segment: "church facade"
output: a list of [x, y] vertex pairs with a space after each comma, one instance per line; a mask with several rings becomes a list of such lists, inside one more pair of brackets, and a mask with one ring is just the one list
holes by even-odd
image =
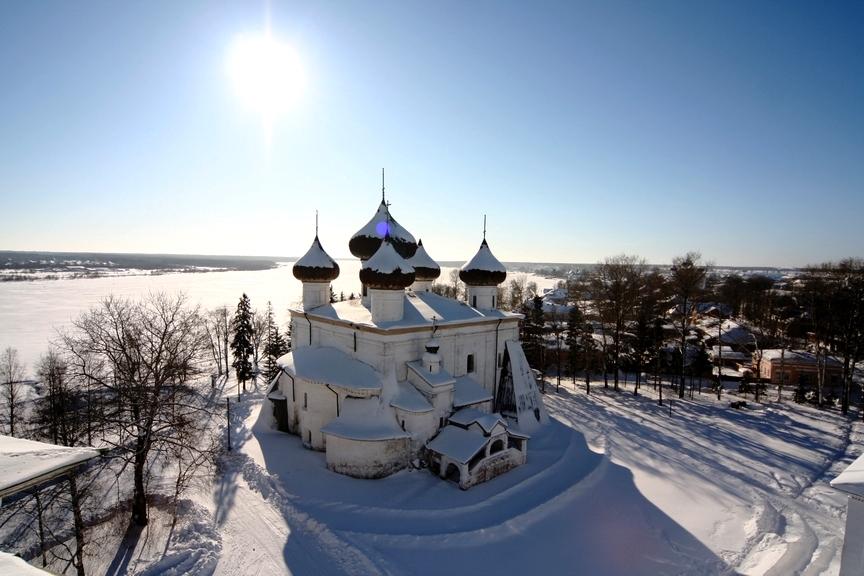
[[308, 252], [294, 264], [293, 273], [303, 284], [302, 307], [291, 311], [292, 351], [279, 359], [280, 373], [267, 390], [278, 429], [300, 436], [306, 448], [325, 451], [328, 469], [359, 478], [380, 478], [409, 467], [429, 467], [432, 472], [457, 482], [463, 490], [526, 462], [530, 433], [549, 422], [545, 407], [519, 342], [520, 315], [498, 310], [498, 286], [507, 278], [504, 266], [493, 256], [484, 237], [478, 253], [460, 269], [460, 277], [467, 286], [467, 302], [431, 293], [431, 285], [441, 271], [420, 243], [394, 220], [384, 199], [372, 219], [351, 238], [348, 249], [361, 260], [362, 298], [330, 304], [330, 282], [340, 275], [338, 264], [325, 252], [317, 236]]

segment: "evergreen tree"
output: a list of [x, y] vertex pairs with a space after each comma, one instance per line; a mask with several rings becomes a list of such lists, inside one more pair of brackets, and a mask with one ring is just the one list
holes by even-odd
[[252, 337], [253, 333], [251, 304], [248, 296], [244, 293], [239, 302], [232, 323], [233, 337], [230, 345], [234, 359], [232, 365], [235, 370], [236, 377], [241, 384], [244, 392], [246, 391], [246, 382], [253, 378], [253, 369], [250, 357], [253, 353]]
[[597, 345], [593, 335], [593, 325], [585, 320], [584, 315], [579, 307], [574, 305], [568, 317], [568, 334], [566, 342], [568, 346], [568, 358], [567, 371], [575, 383], [578, 373], [584, 372], [586, 391], [590, 395], [590, 374], [597, 366]]
[[288, 352], [288, 345], [286, 339], [280, 332], [278, 326], [275, 321], [272, 306], [268, 301], [267, 316], [267, 330], [264, 348], [264, 373], [265, 377], [268, 382], [272, 381], [279, 373], [279, 367], [277, 363], [278, 358]]
[[525, 316], [521, 325], [522, 330], [521, 339], [522, 343], [529, 365], [533, 368], [541, 371], [545, 369], [543, 362], [544, 342], [543, 338], [545, 323], [545, 319], [542, 308], [542, 298], [537, 295], [535, 295], [531, 302], [531, 306], [529, 306], [527, 300], [522, 306], [521, 313]]
[[576, 379], [578, 374], [582, 369], [582, 360], [580, 347], [582, 327], [585, 323], [584, 316], [579, 306], [574, 303], [571, 308], [568, 314], [567, 331], [565, 342], [568, 352], [568, 357], [565, 371], [566, 375], [570, 377], [575, 386]]

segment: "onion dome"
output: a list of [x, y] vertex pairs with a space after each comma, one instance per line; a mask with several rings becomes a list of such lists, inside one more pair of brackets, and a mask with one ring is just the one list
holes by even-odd
[[437, 354], [440, 347], [439, 343], [435, 339], [433, 335], [427, 342], [425, 346], [426, 352], [433, 354]]
[[386, 237], [375, 254], [364, 263], [359, 274], [361, 282], [370, 288], [388, 290], [401, 290], [411, 285], [415, 280], [415, 271], [396, 250], [388, 237]]
[[417, 250], [414, 256], [407, 261], [415, 269], [415, 281], [433, 281], [439, 277], [441, 272], [439, 266], [434, 260], [429, 257], [422, 244], [422, 239], [417, 244]]
[[389, 213], [389, 209], [383, 199], [376, 213], [370, 221], [356, 233], [352, 237], [349, 241], [349, 249], [354, 256], [364, 261], [370, 259], [378, 250], [385, 236], [389, 235], [391, 243], [400, 256], [406, 259], [414, 256], [417, 249], [417, 244], [413, 236], [393, 219]]
[[329, 282], [335, 279], [339, 276], [340, 270], [338, 265], [323, 249], [317, 236], [317, 234], [310, 248], [305, 255], [295, 262], [292, 270], [295, 277], [303, 282], [314, 282], [318, 283]]
[[491, 252], [485, 239], [484, 238], [476, 255], [460, 269], [459, 276], [462, 281], [467, 285], [472, 286], [496, 286], [502, 283], [506, 278], [506, 269], [501, 262], [497, 260]]

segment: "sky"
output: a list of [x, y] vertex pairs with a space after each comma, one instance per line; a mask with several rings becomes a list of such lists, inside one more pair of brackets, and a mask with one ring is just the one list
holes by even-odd
[[[625, 252], [661, 265], [691, 250], [720, 266], [800, 266], [864, 254], [864, 4], [852, 2], [395, 2], [201, 2], [7, 1], [0, 3], [0, 249], [277, 256], [302, 256], [314, 239], [317, 210], [321, 243], [333, 258], [350, 257], [347, 240], [373, 216], [381, 199], [381, 168], [392, 214], [438, 260], [470, 260], [482, 240], [484, 214], [491, 251], [502, 261], [593, 262]], [[294, 54], [300, 88], [264, 114], [249, 101], [248, 87], [231, 66], [240, 47], [269, 34], [270, 42]]]

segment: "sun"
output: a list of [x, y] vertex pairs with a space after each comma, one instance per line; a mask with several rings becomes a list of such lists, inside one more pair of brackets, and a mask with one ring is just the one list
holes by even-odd
[[238, 36], [232, 47], [229, 59], [228, 68], [240, 99], [246, 108], [257, 112], [261, 115], [268, 141], [274, 123], [297, 105], [305, 84], [304, 72], [300, 59], [291, 47], [271, 37], [269, 33], [261, 36]]

